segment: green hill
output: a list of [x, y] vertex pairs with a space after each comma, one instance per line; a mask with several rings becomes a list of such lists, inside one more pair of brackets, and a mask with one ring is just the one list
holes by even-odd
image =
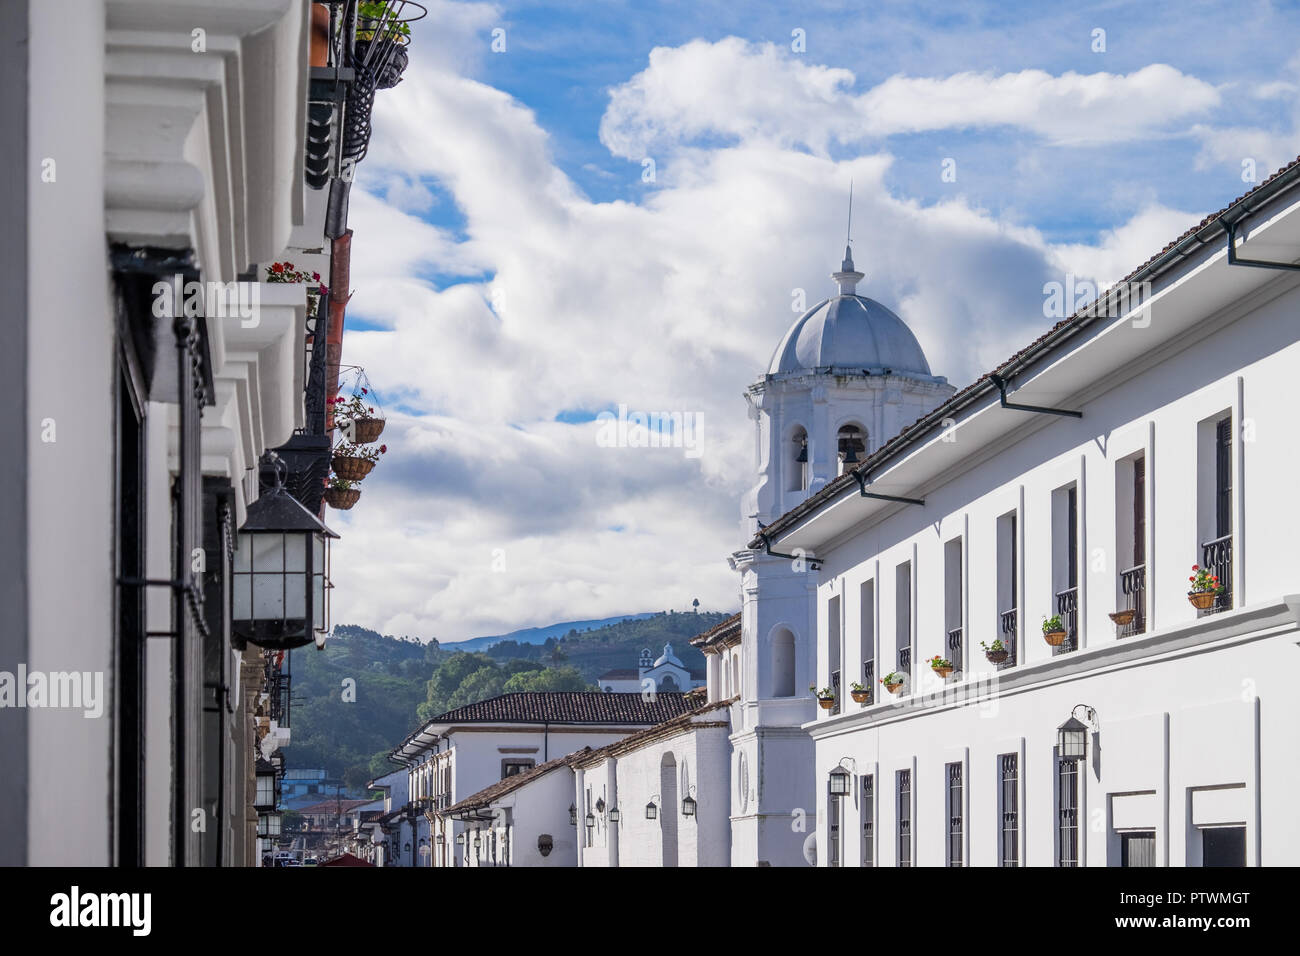
[[409, 637], [393, 637], [353, 625], [338, 625], [323, 651], [310, 646], [292, 652], [292, 743], [284, 750], [289, 768], [324, 768], [332, 779], [342, 779], [351, 791], [359, 793], [368, 779], [394, 768], [385, 754], [428, 717], [502, 693], [521, 691], [594, 690], [597, 676], [610, 669], [635, 667], [641, 648], [648, 647], [656, 657], [669, 642], [676, 656], [691, 670], [703, 670], [703, 655], [688, 644], [690, 638], [728, 617], [724, 612], [666, 612], [625, 620], [592, 630], [574, 630], [536, 645], [509, 640], [496, 644], [486, 653], [470, 653]]

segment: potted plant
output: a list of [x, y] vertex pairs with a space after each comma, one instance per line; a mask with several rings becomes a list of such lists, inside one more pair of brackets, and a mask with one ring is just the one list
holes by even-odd
[[359, 65], [363, 64], [375, 72], [375, 86], [379, 89], [387, 89], [396, 86], [408, 64], [406, 46], [410, 40], [410, 28], [407, 22], [397, 19], [398, 12], [388, 0], [363, 0], [357, 7], [357, 29], [353, 60]]
[[319, 273], [302, 271], [296, 269], [291, 262], [275, 262], [266, 267], [266, 281], [270, 283], [316, 283], [307, 289], [308, 314], [314, 317], [321, 296], [328, 292], [328, 287], [321, 282]]
[[1067, 638], [1068, 633], [1063, 624], [1059, 614], [1049, 618], [1044, 616], [1042, 626], [1043, 636], [1048, 644], [1052, 646], [1061, 646]]
[[831, 688], [823, 688], [815, 694], [822, 709], [829, 710], [832, 708], [835, 702], [835, 694]]
[[852, 682], [850, 691], [852, 699], [857, 703], [861, 704], [865, 704], [869, 701], [870, 691], [859, 682]]
[[897, 694], [903, 686], [905, 675], [899, 672], [891, 672], [880, 679], [880, 681], [891, 694]]
[[932, 669], [938, 676], [945, 679], [953, 672], [954, 668], [950, 660], [936, 655], [929, 662]]
[[981, 642], [981, 646], [983, 649], [989, 662], [996, 665], [1005, 662], [1009, 657], [1009, 650], [1000, 639], [996, 639], [991, 645]]
[[1191, 585], [1188, 595], [1190, 603], [1199, 610], [1205, 610], [1211, 608], [1224, 589], [1217, 577], [1207, 569], [1202, 569], [1197, 565], [1193, 565], [1192, 569], [1194, 573], [1188, 578]]
[[374, 407], [366, 404], [362, 397], [368, 395], [368, 388], [362, 387], [360, 393], [352, 395], [348, 400], [339, 395], [329, 402], [334, 405], [335, 423], [341, 428], [350, 441], [356, 444], [366, 444], [376, 442], [386, 425], [385, 419], [376, 415]]
[[361, 491], [354, 482], [336, 475], [331, 475], [324, 493], [324, 500], [333, 508], [339, 510], [348, 510], [352, 508], [359, 498]]
[[334, 449], [331, 462], [333, 469], [338, 476], [349, 481], [359, 481], [369, 474], [381, 455], [386, 453], [386, 445], [381, 445], [377, 448], [366, 445], [359, 445], [345, 440], [340, 442]]
[[1109, 616], [1113, 623], [1120, 627], [1127, 627], [1132, 623], [1136, 615], [1136, 609], [1123, 609], [1115, 612], [1111, 612]]

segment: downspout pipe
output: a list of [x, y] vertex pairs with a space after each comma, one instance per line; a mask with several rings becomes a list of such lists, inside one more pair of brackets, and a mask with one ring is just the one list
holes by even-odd
[[821, 560], [807, 555], [799, 555], [776, 552], [772, 550], [770, 537], [764, 532], [760, 531], [757, 536], [763, 543], [765, 549], [765, 553], [769, 556], [792, 560], [802, 560], [807, 561], [812, 570], [818, 570], [821, 566]]
[[850, 472], [858, 482], [861, 497], [866, 498], [925, 506], [925, 500], [916, 498], [889, 495], [866, 491], [867, 486], [870, 482], [866, 474], [861, 471], [854, 471]]

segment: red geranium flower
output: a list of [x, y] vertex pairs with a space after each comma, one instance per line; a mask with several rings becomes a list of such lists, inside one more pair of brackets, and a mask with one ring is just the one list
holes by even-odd
[[281, 263], [277, 263], [279, 262], [273, 264], [271, 268], [273, 273], [283, 273], [285, 266]]
[[386, 444], [380, 446], [379, 450], [381, 454], [386, 453]]

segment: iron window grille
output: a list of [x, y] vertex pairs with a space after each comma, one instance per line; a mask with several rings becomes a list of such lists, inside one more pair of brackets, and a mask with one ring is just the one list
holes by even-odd
[[1062, 644], [1052, 648], [1053, 655], [1068, 653], [1077, 649], [1078, 595], [1078, 587], [1072, 586], [1055, 594], [1056, 600], [1056, 613], [1060, 616], [1062, 625], [1068, 634]]
[[867, 699], [865, 703], [869, 705], [875, 703], [875, 695], [874, 691], [875, 683], [875, 664], [874, 659], [868, 659], [863, 662], [863, 686], [866, 692]]
[[1120, 584], [1124, 599], [1124, 609], [1133, 611], [1134, 615], [1130, 623], [1120, 628], [1117, 636], [1122, 638], [1145, 633], [1146, 570], [1143, 564], [1120, 572]]
[[947, 657], [957, 671], [962, 671], [963, 653], [963, 630], [960, 626], [948, 631], [946, 643], [947, 651]]
[[999, 856], [999, 865], [1005, 867], [1015, 867], [1019, 865], [1018, 778], [1018, 754], [1004, 754], [999, 757], [1001, 834]]
[[1059, 758], [1058, 763], [1058, 850], [1059, 867], [1075, 867], [1079, 866], [1078, 853], [1078, 771], [1079, 761], [1073, 759]]
[[911, 794], [911, 770], [899, 770], [897, 774], [897, 806], [898, 826], [897, 830], [898, 848], [898, 865], [900, 867], [912, 867], [912, 817]]
[[947, 764], [948, 798], [948, 866], [953, 867], [962, 867], [964, 860], [963, 847], [964, 843], [963, 828], [963, 780], [962, 765], [959, 761]]
[[999, 671], [1012, 666], [1016, 663], [1017, 653], [1018, 613], [1017, 608], [1013, 608], [1000, 613], [1000, 621], [1001, 640], [1008, 653], [1007, 659], [996, 666]]
[[875, 818], [874, 775], [865, 775], [862, 779], [862, 802], [861, 806], [862, 822], [862, 867], [875, 867], [875, 835], [874, 826]]

